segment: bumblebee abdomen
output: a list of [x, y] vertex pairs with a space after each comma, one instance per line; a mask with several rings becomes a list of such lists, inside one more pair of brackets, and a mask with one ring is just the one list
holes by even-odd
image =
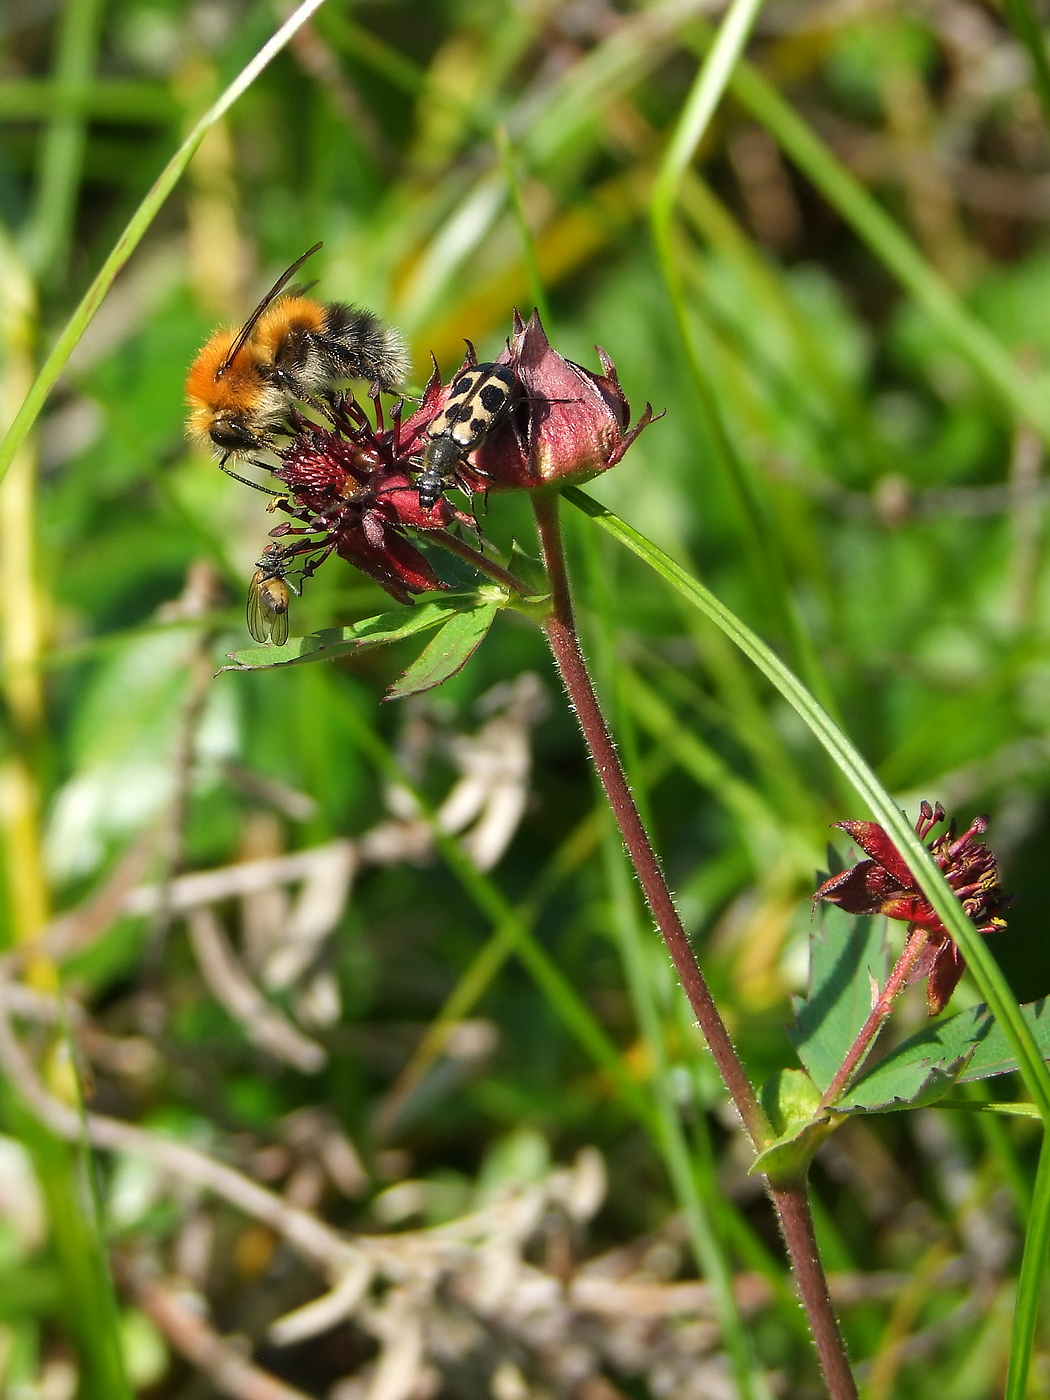
[[315, 299], [299, 296], [287, 296], [279, 299], [262, 315], [252, 334], [252, 339], [262, 356], [274, 362], [279, 356], [286, 337], [323, 333], [325, 328], [325, 306]]
[[328, 358], [333, 374], [340, 377], [364, 379], [387, 391], [394, 390], [403, 383], [411, 369], [410, 356], [400, 332], [382, 321], [369, 309], [342, 303], [329, 303], [324, 307], [325, 327], [316, 340], [320, 351]]

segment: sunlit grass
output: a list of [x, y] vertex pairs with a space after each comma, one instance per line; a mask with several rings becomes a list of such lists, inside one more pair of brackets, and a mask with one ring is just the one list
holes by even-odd
[[[365, 1197], [319, 1205], [349, 1229], [377, 1227], [366, 1202], [391, 1177], [474, 1180], [490, 1144], [538, 1129], [558, 1162], [594, 1142], [611, 1171], [599, 1247], [627, 1246], [680, 1210], [690, 1250], [680, 1268], [711, 1283], [719, 1343], [740, 1394], [811, 1394], [817, 1379], [766, 1206], [743, 1179], [721, 1092], [649, 929], [534, 628], [502, 616], [469, 667], [416, 709], [378, 704], [413, 654], [406, 647], [282, 674], [209, 676], [244, 642], [240, 593], [273, 521], [258, 498], [189, 457], [181, 436], [181, 383], [193, 346], [317, 238], [319, 295], [362, 301], [405, 324], [424, 380], [431, 348], [447, 371], [469, 336], [487, 358], [509, 333], [511, 308], [541, 307], [560, 349], [591, 366], [595, 341], [612, 353], [632, 402], [669, 410], [593, 493], [616, 513], [569, 526], [583, 625], [625, 762], [718, 999], [755, 1081], [794, 1061], [783, 1027], [802, 984], [810, 896], [832, 820], [873, 815], [896, 835], [973, 969], [963, 995], [988, 999], [1020, 1056], [1019, 1112], [1050, 1112], [1050, 1077], [1014, 1008], [1050, 989], [1042, 941], [1048, 693], [1043, 471], [1045, 318], [1033, 313], [1044, 260], [1037, 191], [1050, 157], [1032, 97], [1046, 98], [1045, 69], [967, 107], [960, 79], [973, 63], [925, 12], [900, 11], [865, 30], [833, 18], [820, 31], [770, 4], [737, 65], [759, 7], [740, 2], [707, 78], [692, 86], [711, 44], [702, 20], [672, 3], [614, 12], [577, 33], [555, 13], [487, 3], [436, 11], [303, 5], [262, 51], [274, 17], [261, 5], [211, 32], [196, 11], [74, 2], [17, 35], [0, 87], [6, 275], [29, 268], [41, 297], [30, 324], [42, 370], [27, 396], [7, 352], [1, 473], [25, 450], [44, 453], [20, 527], [37, 548], [4, 602], [9, 751], [26, 736], [12, 688], [28, 655], [43, 709], [25, 753], [56, 909], [76, 905], [144, 832], [160, 831], [152, 875], [301, 850], [373, 829], [423, 729], [447, 746], [419, 780], [418, 811], [439, 807], [453, 744], [486, 691], [528, 669], [542, 674], [554, 711], [535, 731], [530, 807], [500, 866], [483, 875], [445, 832], [432, 865], [368, 869], [325, 955], [344, 999], [323, 1075], [303, 1078], [261, 1057], [200, 981], [179, 920], [120, 919], [78, 960], [68, 993], [92, 1018], [85, 1089], [103, 1111], [196, 1135], [221, 1157], [273, 1148], [294, 1109], [323, 1104], [355, 1140], [374, 1175]], [[944, 1186], [934, 1148], [902, 1115], [866, 1124], [817, 1163], [818, 1228], [829, 1266], [859, 1298], [841, 1309], [854, 1361], [879, 1396], [1019, 1399], [1050, 1350], [1040, 1305], [1050, 1191], [1035, 1125], [1016, 1116], [945, 1112], [959, 1192]], [[31, 1388], [74, 1347], [106, 1396], [121, 1392], [117, 1310], [105, 1284], [82, 1160], [56, 1142], [38, 1152], [52, 1239], [0, 1260], [0, 1386]], [[918, 852], [906, 818], [921, 796], [990, 816], [1015, 904], [1009, 933], [981, 942]], [[262, 1297], [252, 1342], [287, 1301], [269, 1303], [266, 1249], [232, 1209], [214, 1207], [235, 1263], [201, 1282], [222, 1318]], [[136, 1259], [172, 1268], [191, 1207], [158, 1198], [108, 1239], [126, 1324]], [[914, 168], [950, 146], [946, 226], [962, 228], [973, 279], [965, 292], [936, 266], [937, 229], [914, 215]], [[332, 560], [293, 605], [299, 632], [382, 613], [390, 601]], [[969, 1209], [1006, 1238], [976, 1321], [954, 1330], [932, 1279], [945, 1258], [960, 1317], [978, 1296]], [[496, 1023], [501, 1048], [477, 1078], [440, 1087], [446, 1031], [473, 1017]], [[493, 494], [481, 522], [498, 547], [534, 549], [522, 503]], [[7, 805], [6, 938], [19, 939], [19, 831]], [[736, 1273], [774, 1281], [758, 1323], [741, 1317], [730, 1282]], [[268, 1360], [308, 1393], [331, 1392], [320, 1343], [312, 1361]], [[983, 42], [1005, 72], [1019, 73], [1007, 29], [982, 11]], [[32, 1302], [33, 1271], [59, 1263], [71, 1301]], [[132, 277], [153, 253], [179, 269], [153, 301]], [[911, 128], [892, 55], [905, 54], [925, 106]], [[181, 840], [164, 835], [180, 743], [184, 757]], [[162, 1047], [162, 1068], [129, 1071], [142, 1042]], [[175, 1360], [154, 1397], [179, 1395], [189, 1372]], [[1010, 14], [1029, 47], [1040, 36], [1020, 1]], [[980, 179], [1005, 168], [1001, 209]], [[41, 630], [27, 653], [17, 627], [32, 616]], [[101, 1197], [111, 1205], [112, 1167], [99, 1158]], [[897, 1295], [863, 1289], [897, 1270]], [[148, 1374], [123, 1341], [134, 1389]], [[34, 1136], [9, 1104], [5, 1131]], [[204, 699], [186, 729], [194, 673]], [[415, 1114], [397, 1126], [396, 1084]], [[291, 1018], [299, 1003], [284, 989], [272, 999]]]

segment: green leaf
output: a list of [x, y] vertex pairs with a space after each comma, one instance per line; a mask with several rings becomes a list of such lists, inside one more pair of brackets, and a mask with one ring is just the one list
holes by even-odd
[[[1018, 1068], [1016, 1059], [1010, 1052], [1005, 1036], [985, 1005], [981, 1004], [933, 1023], [903, 1042], [858, 1081], [836, 1107], [838, 1111], [891, 1111], [940, 1098], [955, 1082], [967, 1082], [1012, 1072]], [[1050, 1000], [1041, 999], [1020, 1009], [1045, 1060], [1050, 1060]]]
[[763, 1084], [760, 1094], [762, 1106], [778, 1136], [757, 1158], [749, 1169], [751, 1173], [763, 1173], [775, 1184], [801, 1180], [815, 1151], [836, 1126], [835, 1117], [826, 1110], [818, 1116], [821, 1088], [802, 1070], [784, 1069], [779, 1071]]
[[314, 634], [291, 638], [283, 647], [263, 646], [244, 649], [231, 654], [233, 665], [222, 668], [225, 672], [273, 668], [329, 659], [357, 651], [360, 647], [389, 644], [439, 626], [461, 613], [470, 613], [476, 606], [476, 595], [441, 596], [433, 601], [364, 619], [345, 628], [323, 629]]
[[836, 1104], [836, 1110], [842, 1112], [889, 1112], [932, 1104], [948, 1092], [957, 1081], [972, 1052], [972, 1044], [962, 1046], [954, 1055], [934, 1039], [927, 1043], [924, 1052], [916, 1051], [913, 1059], [888, 1057]]
[[386, 699], [399, 699], [424, 692], [441, 684], [461, 669], [485, 637], [499, 609], [499, 603], [489, 602], [452, 618], [431, 641], [398, 681], [387, 690]]
[[788, 1032], [807, 1070], [822, 1091], [828, 1088], [872, 1009], [872, 978], [882, 987], [888, 974], [885, 920], [869, 918], [852, 918], [836, 907], [822, 909], [820, 922], [810, 937], [809, 997], [795, 1000], [797, 1028]]
[[[1000, 1025], [993, 1020], [986, 1006], [982, 1005], [963, 1015], [979, 1012], [980, 1036], [975, 1053], [960, 1078], [963, 1082], [993, 1077], [1019, 1069], [1017, 1061], [1011, 1052]], [[1043, 998], [1021, 1007], [1021, 1014], [1030, 1028], [1044, 1060], [1050, 1062], [1050, 999]]]
[[[992, 1032], [993, 1020], [983, 1005], [933, 1023], [906, 1040], [861, 1078], [836, 1106], [840, 1111], [892, 1111], [922, 1102], [929, 1102], [945, 1093], [958, 1078], [980, 1044]], [[1007, 1068], [1017, 1068], [1014, 1061]]]

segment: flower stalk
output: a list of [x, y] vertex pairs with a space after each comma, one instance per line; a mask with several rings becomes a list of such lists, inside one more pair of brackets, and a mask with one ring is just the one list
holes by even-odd
[[533, 495], [533, 504], [544, 559], [552, 590], [552, 609], [543, 627], [557, 666], [648, 903], [709, 1047], [756, 1149], [760, 1151], [772, 1140], [773, 1132], [752, 1087], [696, 960], [637, 808], [586, 667], [575, 625], [558, 514], [559, 497], [553, 491]]
[[480, 572], [511, 592], [521, 597], [528, 597], [532, 591], [528, 585], [479, 550], [473, 548], [458, 536], [448, 530], [435, 537], [435, 543], [470, 564]]
[[[635, 803], [587, 669], [575, 624], [558, 513], [559, 495], [551, 490], [533, 492], [532, 500], [544, 560], [551, 584], [552, 608], [544, 624], [545, 635], [658, 930], [663, 938], [684, 990], [728, 1090], [757, 1151], [763, 1151], [774, 1135], [701, 971]], [[857, 1400], [857, 1390], [818, 1251], [805, 1181], [767, 1183], [806, 1313], [831, 1400]]]
[[908, 936], [902, 953], [892, 971], [882, 992], [818, 1105], [818, 1113], [834, 1105], [872, 1046], [883, 1024], [890, 1014], [894, 1000], [907, 984], [926, 945], [927, 935], [924, 929], [913, 929]]

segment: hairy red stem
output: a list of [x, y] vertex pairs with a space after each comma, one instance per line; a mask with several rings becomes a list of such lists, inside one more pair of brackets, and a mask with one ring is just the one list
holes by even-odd
[[776, 1208], [783, 1236], [812, 1334], [831, 1400], [858, 1400], [858, 1392], [835, 1311], [830, 1298], [827, 1281], [816, 1240], [807, 1188], [804, 1182], [788, 1187], [767, 1185]]
[[[669, 952], [685, 992], [732, 1099], [757, 1150], [762, 1151], [774, 1136], [700, 969], [632, 795], [582, 655], [575, 623], [558, 516], [559, 497], [553, 492], [534, 492], [532, 499], [545, 562], [552, 590], [552, 609], [544, 625], [548, 642], [655, 922]], [[769, 1186], [830, 1395], [832, 1400], [857, 1400], [857, 1392], [817, 1248], [805, 1183]]]
[[527, 585], [501, 566], [489, 559], [479, 550], [474, 549], [448, 530], [432, 537], [441, 547], [463, 559], [499, 584], [522, 596], [527, 596], [531, 590]]
[[552, 589], [553, 606], [545, 624], [547, 639], [647, 901], [708, 1045], [756, 1149], [762, 1151], [773, 1135], [697, 962], [635, 803], [589, 675], [576, 632], [558, 519], [558, 496], [538, 492], [532, 497], [543, 551]]
[[839, 1096], [854, 1072], [871, 1047], [883, 1023], [889, 1015], [895, 998], [903, 988], [912, 969], [927, 940], [927, 932], [922, 929], [914, 929], [909, 935], [900, 958], [894, 967], [882, 992], [820, 1102], [818, 1112], [832, 1105]]

